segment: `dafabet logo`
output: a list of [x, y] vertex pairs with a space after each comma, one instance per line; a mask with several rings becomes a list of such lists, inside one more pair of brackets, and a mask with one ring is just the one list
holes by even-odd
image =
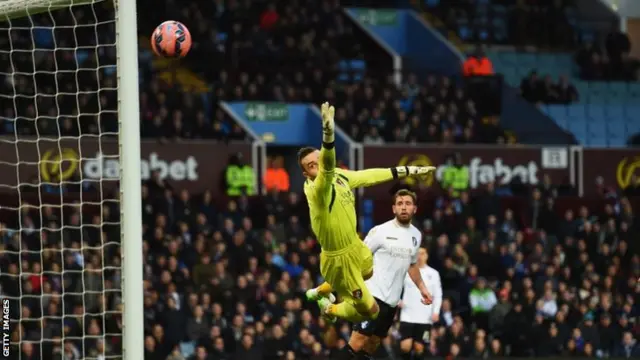
[[[425, 155], [404, 155], [400, 160], [398, 166], [433, 166], [433, 163], [429, 157]], [[419, 185], [428, 187], [432, 185], [434, 180], [434, 176], [430, 174], [425, 176], [417, 177], [409, 177], [404, 180], [408, 185]]]
[[[78, 151], [69, 148], [58, 149], [51, 149], [45, 152], [42, 156], [40, 164], [40, 171], [44, 181], [49, 182], [69, 181], [75, 177], [86, 179], [119, 179], [120, 167], [118, 156], [98, 153], [86, 158], [80, 156]], [[167, 160], [163, 158], [156, 152], [151, 152], [145, 158], [141, 159], [141, 175], [143, 180], [149, 179], [153, 171], [158, 171], [161, 178], [176, 181], [197, 181], [199, 177], [197, 159], [193, 156], [188, 156], [184, 159]]]
[[618, 164], [616, 172], [616, 178], [619, 186], [623, 189], [625, 189], [634, 183], [638, 181], [638, 169], [640, 169], [640, 156], [636, 156], [634, 157], [626, 157]]

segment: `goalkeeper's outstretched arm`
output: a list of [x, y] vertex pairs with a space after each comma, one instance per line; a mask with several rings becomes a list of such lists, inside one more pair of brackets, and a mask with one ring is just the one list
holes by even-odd
[[424, 175], [435, 172], [436, 168], [432, 166], [419, 167], [417, 166], [398, 166], [400, 167], [384, 168], [376, 168], [357, 171], [353, 171], [345, 170], [341, 172], [351, 188], [367, 187], [379, 184], [393, 180], [401, 179], [410, 176], [415, 176]]
[[335, 134], [334, 119], [335, 109], [326, 102], [321, 106], [322, 124], [322, 130], [323, 134], [318, 163], [318, 173], [313, 183], [316, 197], [321, 201], [328, 203], [330, 200], [331, 188], [336, 172]]
[[320, 151], [319, 162], [320, 177], [322, 173], [331, 174], [335, 173], [336, 164], [335, 141], [335, 130], [334, 117], [335, 109], [327, 103], [324, 103], [321, 108], [322, 122], [322, 130], [323, 134], [322, 141], [322, 146]]

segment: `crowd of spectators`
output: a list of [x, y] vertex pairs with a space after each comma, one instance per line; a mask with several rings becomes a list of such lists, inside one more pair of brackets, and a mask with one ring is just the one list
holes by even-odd
[[[554, 207], [555, 187], [547, 182], [531, 191], [528, 211], [519, 213], [504, 207], [492, 184], [476, 195], [464, 192], [455, 198], [441, 197], [432, 210], [423, 210], [417, 225], [424, 231], [424, 245], [429, 249], [431, 265], [440, 271], [445, 299], [438, 324], [433, 328], [425, 356], [613, 356], [631, 359], [639, 355], [637, 305], [640, 268], [637, 219], [628, 199], [623, 197], [601, 209], [575, 208], [560, 215]], [[174, 190], [164, 181], [152, 180], [143, 185], [145, 359], [327, 359], [348, 340], [349, 326], [343, 323], [329, 324], [320, 319], [314, 305], [304, 301], [304, 292], [319, 283], [318, 245], [309, 230], [306, 207], [298, 193], [274, 193], [260, 200], [259, 210], [247, 197], [216, 204], [210, 193], [191, 194], [186, 190]], [[59, 359], [61, 353], [73, 360], [97, 356], [104, 349], [107, 355], [120, 354], [122, 322], [119, 313], [120, 292], [118, 208], [108, 203], [97, 216], [81, 215], [80, 210], [61, 213], [52, 207], [23, 212], [19, 232], [13, 224], [2, 225], [2, 256], [0, 282], [3, 295], [13, 298], [22, 320], [12, 328], [11, 341], [21, 341], [22, 359]], [[401, 335], [393, 326], [378, 355], [392, 359]]]
[[536, 70], [532, 70], [527, 77], [522, 80], [520, 86], [520, 93], [525, 100], [533, 103], [556, 104], [563, 104], [567, 105], [579, 101], [579, 94], [575, 86], [569, 82], [567, 76], [562, 75], [555, 83], [550, 75], [545, 75], [541, 77]]
[[[94, 134], [101, 132], [117, 132], [117, 122], [115, 111], [117, 103], [115, 69], [116, 54], [113, 15], [106, 1], [71, 11], [58, 12], [54, 18], [42, 14], [35, 20], [43, 29], [33, 30], [31, 21], [25, 18], [12, 20], [11, 26], [1, 26], [0, 49], [0, 94], [0, 105], [2, 109], [0, 120], [0, 135], [54, 137], [62, 135], [72, 136], [81, 131]], [[54, 24], [58, 25], [51, 31], [45, 28]], [[84, 46], [76, 54], [76, 46]]]
[[638, 60], [630, 56], [632, 45], [627, 34], [619, 30], [615, 23], [612, 29], [603, 41], [589, 42], [583, 44], [576, 54], [576, 62], [579, 68], [581, 78], [592, 81], [599, 80], [634, 81], [638, 80], [637, 72], [640, 64]]
[[[212, 95], [204, 96], [181, 91], [179, 87], [168, 86], [142, 63], [141, 108], [141, 133], [144, 138], [240, 140], [246, 136], [242, 128], [233, 122], [216, 104], [220, 101], [334, 102], [342, 109], [338, 117], [344, 129], [357, 140], [372, 143], [395, 141], [424, 142], [483, 142], [492, 143], [505, 138], [500, 128], [482, 123], [474, 103], [457, 84], [448, 79], [436, 76], [420, 79], [410, 75], [400, 88], [390, 79], [367, 77], [357, 84], [342, 84], [335, 81], [335, 74], [330, 66], [295, 67], [292, 63], [276, 70], [252, 55], [247, 57], [254, 64], [259, 63], [268, 67], [255, 69], [227, 59], [225, 63], [238, 65], [229, 70], [206, 63], [208, 69], [215, 72], [212, 80]], [[11, 66], [19, 68], [2, 83], [3, 93], [16, 93], [22, 96], [0, 98], [4, 109], [1, 133], [13, 136], [45, 136], [114, 135], [117, 131], [117, 103], [115, 71], [115, 47], [107, 44], [113, 44], [112, 23], [100, 21], [112, 15], [111, 10], [98, 3], [90, 10], [79, 8], [56, 18], [56, 25], [75, 24], [75, 44], [71, 44], [67, 28], [59, 26], [53, 34], [56, 46], [72, 49], [76, 46], [93, 47], [105, 51], [99, 58], [89, 50], [84, 60], [70, 61], [75, 51], [47, 48], [47, 41], [31, 42], [28, 36], [13, 36], [0, 40], [7, 66], [4, 74], [12, 74]], [[332, 37], [332, 29], [320, 32], [320, 28], [343, 29], [342, 35], [350, 31], [333, 2], [323, 2], [320, 8], [327, 13], [320, 17], [302, 2], [275, 9], [259, 1], [262, 7], [258, 11], [262, 18], [274, 17], [274, 11], [282, 15], [277, 24], [287, 24], [286, 16], [301, 18], [309, 16], [307, 20], [318, 25], [307, 30]], [[221, 30], [228, 24], [233, 32], [235, 25], [251, 20], [237, 14], [252, 14], [250, 3], [219, 4], [205, 11], [222, 11]], [[210, 29], [204, 26], [191, 26], [195, 41], [191, 58], [200, 60], [211, 57], [199, 52], [198, 41]], [[268, 33], [287, 44], [286, 34], [302, 34], [285, 27], [278, 29], [258, 29], [258, 33]], [[341, 47], [330, 41], [336, 59], [361, 56], [340, 50], [356, 48], [350, 45]], [[214, 3], [204, 2], [199, 5], [184, 6], [181, 16], [193, 16], [197, 21], [200, 7]], [[289, 59], [297, 59], [294, 53], [305, 53], [297, 46], [282, 55]], [[96, 40], [94, 35], [96, 26], [106, 31]], [[35, 49], [36, 54], [52, 54], [56, 56], [31, 56], [30, 51]], [[166, 2], [167, 10], [179, 5], [174, 2]], [[318, 46], [326, 46], [328, 40], [319, 40]], [[347, 123], [345, 119], [357, 119], [356, 123]], [[256, 45], [264, 41], [251, 41]], [[37, 76], [31, 75], [35, 67]], [[64, 83], [63, 93], [59, 88]], [[101, 71], [90, 70], [99, 67]]]
[[[430, 75], [423, 79], [411, 74], [399, 88], [390, 77], [384, 79], [364, 78], [362, 82], [351, 84], [338, 84], [333, 82], [323, 87], [325, 73], [318, 70], [310, 74], [297, 72], [292, 82], [281, 74], [269, 83], [263, 75], [251, 76], [244, 71], [235, 77], [221, 71], [221, 79], [215, 85], [215, 100], [240, 101], [267, 101], [320, 103], [328, 100], [338, 107], [337, 122], [354, 140], [372, 144], [378, 144], [387, 142], [492, 143], [504, 141], [505, 134], [498, 124], [484, 122], [473, 101], [465, 92], [463, 87], [446, 77]], [[217, 107], [210, 116], [204, 109], [202, 97], [187, 93], [177, 93], [175, 89], [164, 88], [161, 82], [153, 79], [141, 94], [141, 120], [142, 136], [151, 138], [216, 139], [242, 140], [246, 136], [242, 128], [229, 119], [227, 114]]]
[[[491, 44], [506, 44], [520, 47], [529, 46], [536, 46], [544, 48], [564, 48], [570, 46], [574, 43], [573, 31], [568, 21], [565, 10], [573, 5], [571, 0], [548, 1], [526, 0], [516, 0], [456, 1], [434, 0], [436, 1], [424, 1], [428, 12], [435, 15], [443, 21], [448, 28], [459, 32], [462, 38], [467, 38], [472, 42], [479, 42]], [[470, 37], [460, 33], [463, 28], [470, 32]]]
[[220, 69], [231, 73], [243, 71], [255, 75], [262, 74], [269, 83], [276, 78], [271, 75], [286, 74], [287, 80], [293, 79], [296, 72], [311, 73], [317, 69], [330, 72], [341, 59], [366, 59], [369, 67], [373, 68], [384, 59], [389, 60], [377, 45], [357, 31], [344, 16], [337, 0], [314, 1], [308, 0], [297, 0], [284, 2], [272, 1], [220, 1], [182, 1], [170, 0], [159, 4], [151, 0], [142, 0], [137, 2], [140, 9], [154, 8], [153, 12], [140, 21], [139, 29], [144, 34], [149, 34], [160, 23], [169, 18], [188, 24], [194, 44], [190, 54], [186, 61], [192, 69], [201, 74], [210, 82], [218, 81]]
[[457, 83], [446, 77], [429, 74], [424, 81], [413, 75], [408, 75], [405, 83], [400, 87], [395, 86], [391, 77], [381, 81], [366, 79], [361, 83], [328, 90], [324, 93], [324, 98], [337, 106], [336, 122], [354, 139], [369, 144], [382, 144], [386, 142], [493, 143], [505, 140], [504, 131], [496, 124], [484, 122], [478, 112], [474, 101], [467, 96], [464, 89]]
[[[570, 356], [634, 358], [640, 356], [640, 345], [636, 342], [640, 267], [638, 243], [640, 225], [628, 198], [617, 197], [602, 209], [575, 208], [560, 215], [555, 207], [556, 190], [549, 183], [530, 191], [530, 208], [520, 213], [504, 206], [492, 185], [477, 194], [463, 192], [454, 198], [440, 196], [435, 207], [425, 203], [419, 221], [432, 266], [441, 272], [445, 298], [439, 322], [433, 328], [423, 356]], [[329, 324], [319, 317], [316, 307], [304, 301], [304, 292], [319, 283], [319, 246], [309, 229], [306, 206], [299, 192], [273, 192], [259, 199], [238, 198], [222, 201], [208, 192], [196, 195], [155, 178], [143, 184], [144, 303], [145, 359], [200, 360], [248, 359], [263, 360], [328, 359], [348, 341], [349, 324]], [[389, 79], [365, 78], [362, 83], [335, 86], [331, 72], [320, 69], [339, 56], [361, 56], [360, 49], [348, 47], [350, 32], [337, 14], [335, 2], [321, 2], [317, 9], [302, 1], [292, 1], [280, 8], [261, 1], [138, 3], [194, 20], [194, 58], [212, 59], [207, 67], [195, 68], [212, 79], [216, 100], [332, 101], [338, 109], [335, 120], [355, 139], [371, 144], [390, 142], [501, 142], [505, 135], [497, 125], [482, 121], [472, 100], [449, 78], [432, 75], [423, 80], [411, 75], [400, 89]], [[28, 360], [75, 360], [122, 355], [122, 310], [119, 211], [117, 202], [104, 198], [99, 210], [87, 211], [82, 203], [70, 207], [21, 205], [20, 213], [0, 223], [0, 294], [12, 300], [11, 351]], [[114, 72], [108, 70], [116, 58], [108, 28], [95, 39], [96, 27], [114, 25], [100, 16], [111, 13], [106, 7], [99, 11], [76, 11], [55, 23], [74, 25], [83, 17], [95, 17], [87, 27], [62, 27], [54, 34], [57, 41], [77, 41], [103, 49], [100, 57], [89, 56], [81, 68], [94, 69], [100, 64], [102, 71], [59, 68], [74, 63], [71, 52], [60, 50], [52, 57], [11, 50], [33, 46], [18, 33], [0, 39], [4, 94], [22, 94], [17, 97], [0, 96], [4, 111], [3, 134], [52, 136], [115, 133], [117, 128]], [[147, 73], [141, 96], [142, 135], [155, 138], [243, 138], [242, 131], [215, 109], [208, 111], [205, 99], [166, 88]], [[578, 96], [558, 84], [552, 94], [536, 80], [523, 89], [533, 101], [574, 101]], [[525, 8], [520, 1], [512, 15], [516, 20], [520, 11], [544, 21], [557, 12], [555, 8]], [[392, 359], [401, 335], [395, 324], [378, 355]], [[276, 54], [292, 71], [272, 71], [254, 66]], [[539, 34], [515, 30], [513, 36], [517, 44], [537, 43]], [[250, 60], [253, 65], [244, 71], [219, 71], [218, 63], [243, 64]], [[160, 21], [151, 14], [142, 23], [152, 27]], [[205, 16], [215, 14], [217, 29], [211, 29]], [[77, 44], [57, 42], [57, 46], [74, 48]], [[66, 87], [59, 95], [58, 84]]]
[[[47, 14], [34, 17], [32, 21], [44, 28], [33, 33], [28, 19], [13, 20], [11, 29], [4, 27], [5, 35], [0, 38], [0, 75], [3, 79], [0, 83], [0, 104], [3, 110], [0, 116], [0, 134], [20, 138], [37, 136], [41, 138], [56, 138], [60, 136], [98, 135], [114, 137], [118, 130], [117, 113], [117, 92], [114, 15], [108, 2], [98, 2], [90, 6], [76, 7], [72, 10], [53, 12], [53, 22]], [[211, 101], [196, 94], [182, 92], [180, 88], [167, 85], [141, 60], [141, 75], [142, 81], [140, 98], [142, 137], [163, 139], [192, 138], [242, 140], [246, 136], [243, 130], [237, 125]], [[46, 31], [55, 21], [55, 26], [51, 32]]]

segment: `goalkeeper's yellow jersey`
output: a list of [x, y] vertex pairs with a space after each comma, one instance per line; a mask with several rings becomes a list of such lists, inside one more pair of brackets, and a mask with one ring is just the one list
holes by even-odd
[[348, 247], [357, 241], [361, 241], [357, 232], [357, 214], [356, 216], [354, 189], [373, 185], [392, 180], [394, 177], [391, 169], [371, 169], [359, 171], [352, 171], [335, 168], [335, 150], [322, 148], [320, 152], [319, 171], [316, 179], [306, 181], [304, 185], [304, 191], [308, 201], [312, 228], [323, 250], [328, 251], [336, 251]]

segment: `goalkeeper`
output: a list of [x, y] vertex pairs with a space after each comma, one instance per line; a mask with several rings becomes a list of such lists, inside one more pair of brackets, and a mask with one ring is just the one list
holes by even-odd
[[[372, 253], [357, 234], [356, 223], [355, 199], [352, 190], [359, 187], [366, 187], [409, 176], [425, 175], [434, 172], [436, 168], [431, 166], [424, 167], [406, 166], [355, 171], [337, 169], [334, 145], [334, 107], [325, 102], [321, 107], [323, 137], [321, 150], [309, 147], [302, 148], [298, 154], [298, 160], [306, 179], [304, 191], [308, 201], [312, 228], [321, 246], [320, 271], [326, 282], [317, 287], [306, 292], [307, 300], [317, 301], [323, 315], [333, 322], [337, 317], [352, 322], [358, 322], [377, 317], [379, 310], [377, 303], [365, 285], [365, 280], [373, 276], [373, 260]], [[340, 295], [342, 302], [335, 304], [334, 290]]]

